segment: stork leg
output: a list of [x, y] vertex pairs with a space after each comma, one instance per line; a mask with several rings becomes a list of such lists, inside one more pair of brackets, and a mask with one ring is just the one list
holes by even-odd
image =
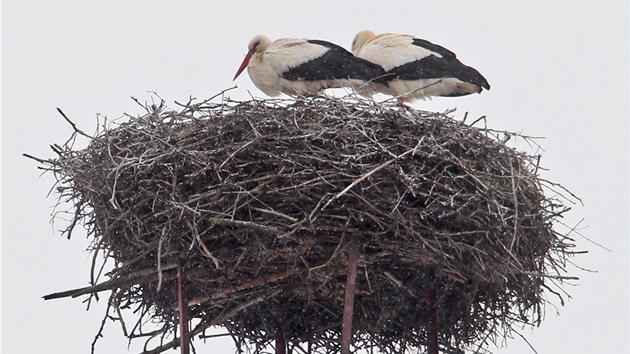
[[399, 108], [401, 113], [405, 113], [407, 109], [407, 107], [404, 103], [404, 97], [402, 96], [397, 96], [396, 98], [399, 105]]
[[351, 237], [347, 246], [348, 248], [348, 264], [347, 277], [345, 289], [345, 293], [343, 315], [342, 326], [341, 349], [341, 354], [350, 354], [350, 346], [352, 338], [352, 332], [354, 300], [356, 289], [356, 281], [359, 249], [357, 237]]
[[180, 260], [177, 269], [178, 292], [179, 314], [180, 340], [180, 344], [181, 354], [190, 354], [189, 345], [189, 335], [190, 335], [188, 327], [188, 302], [185, 283], [184, 271]]
[[298, 95], [296, 96], [295, 97], [295, 102], [293, 106], [299, 111], [302, 111], [306, 108], [306, 104], [305, 100], [307, 98], [303, 95]]

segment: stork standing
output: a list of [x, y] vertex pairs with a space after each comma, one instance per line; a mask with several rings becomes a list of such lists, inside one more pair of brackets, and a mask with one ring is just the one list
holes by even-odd
[[369, 82], [379, 82], [381, 86], [387, 86], [387, 81], [384, 77], [384, 69], [379, 65], [357, 57], [340, 46], [329, 42], [319, 40], [284, 38], [271, 42], [269, 38], [263, 35], [257, 35], [248, 43], [248, 52], [235, 75], [234, 81], [246, 67], [250, 77], [256, 87], [269, 96], [276, 96], [283, 93], [293, 96], [301, 96], [316, 94], [328, 88], [351, 87], [359, 87]]
[[388, 33], [376, 34], [368, 30], [363, 30], [356, 35], [352, 43], [352, 53], [356, 56], [380, 65], [385, 69], [389, 85], [371, 85], [370, 90], [395, 96], [401, 104], [406, 100], [423, 99], [432, 96], [460, 96], [481, 92], [483, 88], [489, 90], [490, 86], [484, 77], [475, 69], [465, 65], [458, 60], [455, 54], [445, 48], [422, 39], [416, 38], [410, 35]]

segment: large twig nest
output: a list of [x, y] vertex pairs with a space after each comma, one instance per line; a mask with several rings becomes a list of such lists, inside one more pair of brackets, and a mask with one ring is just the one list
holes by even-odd
[[550, 280], [563, 280], [565, 262], [573, 243], [553, 229], [553, 224], [567, 209], [559, 199], [545, 197], [537, 171], [538, 158], [509, 148], [492, 130], [473, 127], [442, 114], [417, 111], [402, 112], [395, 107], [363, 101], [317, 98], [293, 106], [277, 101], [262, 101], [185, 104], [181, 111], [168, 110], [164, 105], [146, 106], [147, 114], [101, 130], [91, 140], [87, 149], [75, 150], [70, 143], [55, 148], [60, 157], [44, 162], [56, 173], [58, 193], [73, 205], [73, 219], [67, 233], [79, 222], [86, 226], [95, 248], [116, 262], [108, 283], [72, 293], [76, 295], [112, 288], [111, 307], [137, 309], [145, 321], [150, 317], [164, 325], [152, 337], [171, 333], [177, 322], [175, 264], [184, 263], [190, 300], [190, 316], [198, 320], [194, 334], [211, 325], [222, 325], [238, 339], [264, 346], [273, 340], [276, 327], [283, 327], [290, 344], [309, 343], [313, 352], [336, 352], [340, 334], [347, 261], [344, 245], [351, 236], [361, 241], [354, 320], [354, 346], [360, 348], [376, 346], [389, 353], [426, 346], [425, 289], [436, 288], [438, 297], [440, 344], [445, 352], [486, 345], [524, 324], [538, 324]]

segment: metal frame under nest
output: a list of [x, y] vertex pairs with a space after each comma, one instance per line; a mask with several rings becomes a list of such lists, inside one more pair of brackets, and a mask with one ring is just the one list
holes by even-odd
[[[195, 325], [183, 334], [200, 335], [210, 326], [224, 326], [238, 346], [259, 353], [281, 335], [289, 350], [310, 353], [338, 353], [348, 269], [348, 245], [354, 244], [358, 252], [352, 335], [353, 349], [377, 348], [388, 354], [428, 347], [433, 325], [441, 351], [454, 353], [473, 348], [482, 351], [524, 325], [539, 325], [545, 305], [544, 289], [564, 300], [559, 287], [567, 278], [565, 266], [575, 244], [569, 235], [555, 231], [554, 222], [570, 209], [565, 205], [578, 199], [559, 185], [538, 177], [539, 158], [507, 147], [505, 138], [532, 139], [454, 120], [446, 114], [400, 109], [396, 106], [355, 99], [313, 98], [293, 104], [272, 100], [236, 102], [223, 98], [220, 103], [190, 101], [177, 111], [160, 104], [142, 104], [147, 113], [120, 123], [105, 122], [93, 136], [84, 133], [69, 120], [76, 132], [63, 146], [52, 145], [59, 157], [39, 160], [42, 169], [55, 173], [56, 191], [73, 219], [64, 232], [69, 238], [76, 225], [83, 225], [93, 241], [94, 260], [99, 252], [115, 264], [104, 282], [97, 284], [99, 269], [94, 261], [92, 286], [48, 295], [47, 299], [110, 291], [109, 308], [124, 325], [121, 309], [131, 309], [140, 315], [128, 338], [145, 336], [161, 344], [142, 353], [157, 353], [177, 346], [178, 302], [184, 295], [188, 319]], [[75, 139], [81, 135], [90, 141], [85, 149], [74, 149]], [[141, 327], [149, 318], [162, 324], [148, 333]], [[556, 192], [546, 198], [544, 188]], [[189, 324], [184, 316], [180, 327]]]

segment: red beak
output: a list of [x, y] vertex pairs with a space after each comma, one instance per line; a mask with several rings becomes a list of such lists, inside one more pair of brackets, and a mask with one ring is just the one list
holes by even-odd
[[247, 66], [253, 54], [252, 52], [248, 52], [238, 70], [235, 75], [233, 79], [233, 81], [242, 73]]

